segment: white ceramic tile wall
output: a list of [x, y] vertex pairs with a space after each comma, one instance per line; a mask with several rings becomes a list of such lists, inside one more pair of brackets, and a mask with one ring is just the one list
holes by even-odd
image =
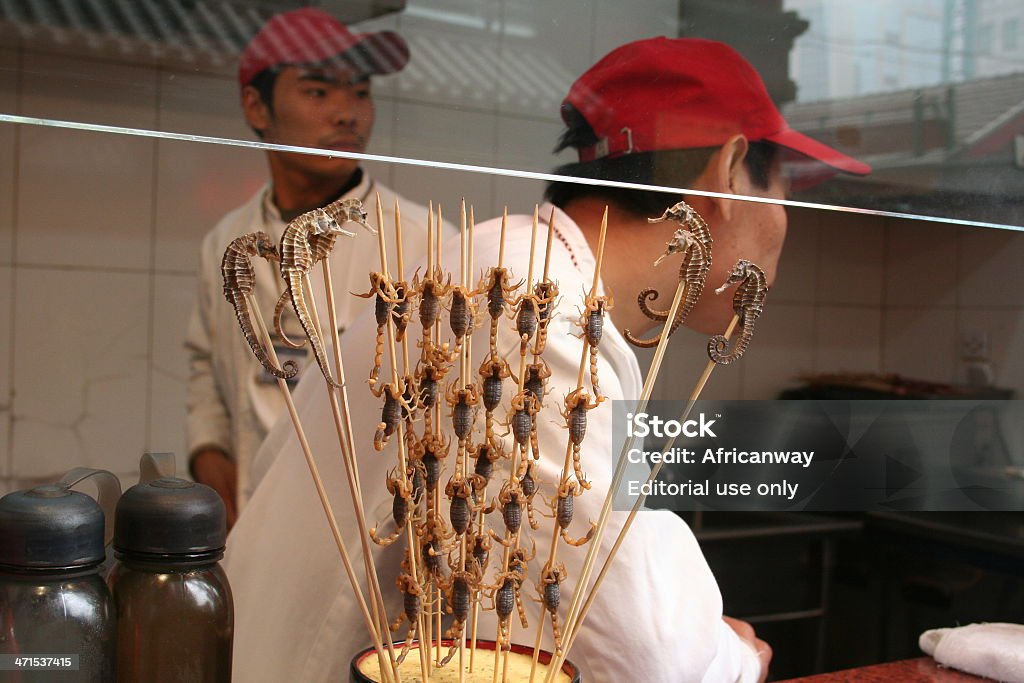
[[576, 154], [566, 150], [555, 156], [553, 151], [564, 127], [560, 120], [541, 120], [502, 115], [497, 118], [497, 141], [494, 165], [503, 168], [549, 171], [560, 165], [576, 161]]
[[10, 331], [13, 323], [13, 268], [0, 265], [0, 479], [10, 475], [10, 446], [9, 441], [12, 400], [11, 377], [13, 362]]
[[10, 332], [13, 328], [14, 320], [13, 296], [14, 290], [14, 269], [8, 266], [0, 266], [0, 329], [2, 333], [0, 337], [0, 410], [10, 409], [11, 399], [11, 375], [13, 367], [12, 348], [12, 337]]
[[1024, 260], [1024, 233], [999, 230], [967, 230], [962, 231], [960, 249], [960, 272], [959, 305], [963, 307], [1021, 306], [1024, 289], [1024, 270], [1019, 266]]
[[240, 106], [239, 86], [234, 78], [198, 74], [179, 69], [158, 71], [158, 128], [165, 131], [247, 140], [254, 140], [255, 136], [245, 123]]
[[774, 399], [780, 391], [800, 384], [799, 376], [813, 372], [815, 353], [815, 309], [813, 305], [782, 303], [776, 300], [766, 307], [764, 314], [758, 319], [753, 340], [741, 362], [744, 366], [741, 395], [743, 399]]
[[817, 279], [819, 255], [819, 219], [821, 212], [807, 209], [788, 209], [788, 228], [783, 252], [779, 262], [776, 280], [770, 292], [769, 305], [773, 307], [778, 302], [802, 302], [807, 303], [815, 301], [817, 293]]
[[[708, 337], [682, 326], [672, 337], [654, 391], [654, 398], [662, 400], [687, 400], [707, 363], [706, 349]], [[744, 370], [742, 362], [716, 369], [701, 395], [702, 399], [735, 399], [741, 395], [741, 383]]]
[[[0, 124], [0, 263], [10, 264], [13, 258], [13, 240], [14, 228], [16, 155], [17, 127], [11, 124]], [[15, 113], [17, 109], [18, 53], [12, 50], [0, 50], [0, 112]]]
[[[997, 386], [1015, 388], [1018, 398], [1024, 397], [1024, 317], [1024, 309], [1009, 309], [1001, 310], [964, 308], [960, 310], [958, 320], [959, 326], [957, 338], [965, 334], [981, 331], [987, 333], [991, 351], [991, 362], [993, 374], [993, 381]], [[966, 379], [964, 365], [958, 362], [957, 379], [962, 382]]]
[[101, 466], [115, 471], [133, 468], [144, 445], [146, 411], [150, 290], [150, 275], [18, 268], [16, 275], [16, 309], [19, 313], [14, 336], [14, 372], [13, 477], [50, 476], [72, 465]]
[[878, 372], [880, 367], [882, 311], [876, 307], [855, 307], [819, 306], [815, 322], [816, 348], [814, 366], [815, 372]]
[[884, 272], [884, 221], [878, 218], [828, 211], [819, 216], [819, 246], [820, 252], [817, 276], [818, 302], [828, 304], [850, 304], [880, 307]]
[[199, 244], [204, 236], [227, 212], [243, 203], [267, 181], [265, 154], [259, 150], [161, 139], [157, 144], [155, 215], [155, 266], [158, 270], [194, 271], [197, 266]]
[[396, 154], [412, 158], [475, 164], [492, 165], [494, 158], [496, 127], [496, 116], [491, 113], [480, 113], [463, 110], [459, 112], [456, 126], [453, 112], [439, 106], [399, 101], [395, 108], [395, 128], [393, 148]]
[[956, 312], [951, 309], [899, 308], [888, 308], [884, 315], [883, 356], [882, 372], [897, 372], [909, 377], [947, 383], [955, 381], [954, 372], [958, 350], [958, 336], [956, 332]]
[[957, 284], [957, 265], [960, 240], [960, 229], [954, 226], [905, 220], [890, 220], [886, 232], [886, 261], [887, 271], [885, 291], [885, 302], [887, 307], [898, 306], [943, 307], [950, 308], [955, 305]]
[[63, 120], [71, 119], [91, 123], [152, 129], [156, 123], [156, 94], [157, 72], [153, 69], [65, 56], [49, 55], [25, 51], [23, 55], [21, 114]]
[[184, 432], [185, 404], [185, 389], [188, 376], [188, 358], [182, 340], [195, 300], [196, 279], [191, 275], [155, 275], [154, 280], [153, 327], [150, 371], [149, 432], [146, 439], [146, 450], [161, 452], [174, 452], [182, 465], [186, 459]]
[[[11, 218], [2, 213], [17, 206], [17, 263], [59, 265], [54, 269], [0, 267], [0, 284], [17, 280], [18, 329], [11, 329], [0, 288], [0, 395], [10, 396], [8, 372], [15, 367], [16, 420], [9, 431], [0, 410], [0, 490], [13, 478], [51, 476], [74, 464], [95, 464], [120, 472], [126, 487], [135, 483], [138, 457], [144, 448], [183, 452], [185, 356], [180, 341], [192, 301], [192, 275], [200, 238], [219, 216], [245, 199], [266, 176], [263, 153], [223, 147], [4, 125], [0, 127], [0, 196], [0, 251], [11, 237]], [[1024, 388], [1024, 318], [1019, 297], [1024, 236], [823, 212], [790, 210], [790, 232], [777, 283], [745, 361], [715, 371], [705, 398], [770, 398], [804, 371], [892, 371], [939, 381], [963, 378], [956, 354], [963, 331], [989, 332], [997, 384]], [[536, 0], [495, 3], [482, 10], [464, 0], [449, 3], [487, 27], [464, 31], [463, 39], [474, 48], [477, 68], [494, 75], [492, 87], [452, 97], [448, 91], [428, 92], [415, 69], [431, 69], [434, 83], [446, 67], [424, 63], [399, 76], [374, 80], [378, 117], [371, 152], [549, 171], [562, 160], [550, 154], [561, 128], [554, 91], [615, 46], [633, 39], [676, 31], [675, 0], [649, 0], [642, 9], [609, 3], [546, 3]], [[252, 139], [241, 120], [233, 78], [26, 53], [21, 113]], [[462, 195], [474, 204], [480, 221], [497, 214], [504, 202], [514, 211], [529, 211], [544, 187], [541, 182], [377, 163], [369, 165], [373, 175], [415, 201], [440, 200], [450, 221]], [[680, 329], [672, 343], [655, 396], [683, 399], [705, 365], [706, 336]], [[552, 67], [536, 99], [510, 97], [513, 82], [499, 76], [501, 55], [511, 51]], [[359, 26], [363, 31], [394, 27], [412, 38], [452, 30], [441, 8], [425, 1], [411, 3], [418, 16], [388, 17]], [[0, 49], [0, 110], [13, 110], [14, 69], [19, 53]], [[114, 306], [93, 302], [96, 291], [123, 292]], [[68, 271], [127, 266], [138, 273]], [[76, 338], [80, 344], [66, 347], [53, 339]], [[20, 315], [25, 310], [45, 310], [46, 316]], [[74, 390], [58, 392], [58, 377]], [[19, 167], [12, 151], [20, 138]]]

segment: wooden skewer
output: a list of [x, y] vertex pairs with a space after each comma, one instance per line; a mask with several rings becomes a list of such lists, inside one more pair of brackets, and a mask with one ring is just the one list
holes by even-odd
[[[434, 582], [437, 610], [436, 615], [436, 657], [434, 661], [434, 669], [439, 668], [442, 657], [442, 638], [441, 589], [435, 580]], [[442, 261], [442, 247], [443, 227], [442, 208], [439, 202], [437, 208], [436, 233], [436, 262], [435, 267], [441, 273]], [[441, 429], [440, 423], [441, 413], [440, 400], [435, 402], [435, 415], [434, 424], [437, 433], [440, 437]], [[435, 343], [440, 344], [440, 314], [435, 324], [434, 335]], [[438, 511], [440, 500], [439, 486], [434, 493], [434, 510]]]
[[[345, 545], [317, 466], [285, 379], [278, 378], [278, 385], [284, 399], [323, 509], [337, 547], [366, 627], [371, 636], [383, 672], [388, 672], [389, 668], [385, 664], [388, 660], [382, 643], [381, 636], [375, 627]], [[261, 313], [250, 293], [246, 297], [269, 355], [276, 365], [280, 366], [272, 340]]]
[[[646, 500], [646, 494], [641, 494], [637, 499], [615, 541], [581, 610], [567, 645], [571, 646], [605, 576], [636, 515]], [[709, 360], [705, 367], [692, 392], [687, 405], [679, 419], [680, 424], [685, 422], [706, 385], [712, 372], [717, 365], [713, 360]], [[727, 339], [731, 337], [739, 321], [739, 316], [734, 316], [723, 336]], [[647, 480], [648, 483], [653, 482], [659, 474], [664, 463], [660, 462], [653, 467]], [[668, 453], [674, 446], [677, 437], [672, 437], [663, 449]]]
[[[534, 258], [538, 221], [539, 208], [535, 205], [532, 217], [531, 230], [531, 239], [528, 263], [528, 275], [525, 285], [525, 294], [532, 292], [532, 282], [534, 267]], [[501, 640], [501, 627], [499, 622], [497, 629], [495, 640], [494, 676], [491, 683], [496, 683], [498, 674], [499, 662], [503, 655], [502, 648], [498, 644]], [[518, 443], [512, 448], [509, 483], [515, 479], [518, 466]], [[518, 373], [518, 386], [523, 388], [525, 375], [525, 356], [521, 355]], [[509, 546], [503, 546], [503, 573], [507, 573], [510, 557], [512, 551]], [[506, 683], [508, 676], [508, 657], [504, 657], [502, 680]], [[515, 620], [510, 616], [508, 626], [508, 636], [510, 645]], [[521, 533], [517, 532], [514, 536], [513, 548], [517, 550]], [[510, 540], [505, 529], [506, 541]], [[503, 258], [503, 252], [498, 255]]]
[[[340, 349], [336, 308], [329, 259], [323, 259], [322, 266], [328, 309], [328, 314], [336, 376], [341, 390], [326, 385], [337, 435], [351, 495], [351, 501], [356, 519], [362, 550], [367, 583], [374, 606], [375, 623], [384, 635], [393, 669], [397, 666], [386, 610], [373, 556], [370, 550], [368, 538], [369, 534], [362, 502], [363, 498], [357, 460], [354, 450], [354, 433], [352, 429], [344, 367]], [[319, 330], [320, 324], [316, 314], [314, 298], [310, 296], [310, 309], [314, 324]]]
[[[388, 341], [389, 360], [391, 365], [393, 390], [398, 391], [399, 381], [394, 322], [393, 317], [389, 314], [387, 318], [386, 326]], [[381, 263], [381, 271], [386, 282], [389, 280], [384, 232], [384, 226], [382, 204], [378, 193], [376, 197], [376, 209], [378, 224], [378, 240]], [[406, 530], [408, 555], [410, 574], [414, 582], [418, 582], [417, 557], [414, 531], [411, 516], [406, 519]], [[395, 434], [399, 459], [399, 467], [404, 476], [408, 473], [403, 425], [399, 420]], [[421, 674], [425, 682], [428, 678], [429, 674], [427, 655], [421, 646], [418, 650], [421, 667]]]
[[[460, 282], [464, 289], [468, 292], [468, 268], [467, 221], [465, 200], [463, 197], [460, 202]], [[470, 331], [467, 330], [461, 346], [460, 361], [460, 389], [465, 390], [468, 371], [468, 350]], [[464, 683], [465, 677], [465, 669], [463, 664], [465, 649], [465, 623], [459, 637], [459, 666], [458, 677], [459, 683]], [[462, 533], [459, 545], [459, 571], [465, 571], [465, 567], [467, 551], [467, 533]], [[463, 452], [462, 465], [462, 472], [456, 473], [465, 476], [466, 472], [467, 460], [466, 454]], [[467, 300], [467, 308], [471, 302]]]
[[[479, 609], [480, 605], [478, 599], [474, 604], [473, 609], [473, 624], [470, 661], [470, 672], [474, 672], [474, 663], [477, 646], [477, 636]], [[507, 227], [507, 205], [503, 209], [499, 243], [499, 250], [497, 268], [503, 267], [505, 242]], [[484, 528], [486, 517], [482, 509], [478, 514], [478, 528], [481, 535], [487, 531]], [[483, 500], [487, 500], [487, 486], [485, 485], [483, 492]], [[474, 225], [472, 219], [470, 225]]]
[[[578, 628], [579, 616], [582, 605], [582, 598], [590, 579], [611, 509], [615, 491], [619, 489], [628, 462], [626, 455], [635, 442], [636, 436], [630, 436], [624, 445], [615, 469], [612, 482], [603, 504], [596, 531], [591, 541], [581, 574], [574, 590], [565, 625], [565, 632], [571, 636]], [[641, 412], [645, 409], [652, 393], [669, 340], [668, 331], [683, 300], [686, 287], [686, 280], [680, 280], [649, 370], [645, 379], [636, 411]], [[562, 653], [553, 657], [554, 666], [548, 675], [546, 683], [553, 681], [552, 671], [558, 671], [564, 662], [568, 648], [563, 647]]]
[[[600, 277], [600, 268], [603, 261], [603, 253], [606, 240], [608, 211], [606, 207], [602, 221], [599, 236], [594, 278], [588, 297], [596, 297], [598, 284]], [[542, 609], [536, 637], [529, 683], [533, 682], [539, 660], [539, 652], [544, 630], [546, 610]], [[582, 338], [582, 348], [576, 387], [577, 392], [582, 389], [589, 356], [589, 347], [585, 334]], [[560, 529], [556, 515], [552, 522], [552, 536], [550, 552], [546, 567], [553, 567], [557, 559], [557, 552], [559, 544]], [[571, 436], [567, 436], [567, 442], [563, 465], [558, 486], [567, 479], [572, 467], [573, 446]], [[547, 249], [545, 260], [544, 277], [547, 278], [554, 223], [554, 211], [552, 210], [549, 222]]]

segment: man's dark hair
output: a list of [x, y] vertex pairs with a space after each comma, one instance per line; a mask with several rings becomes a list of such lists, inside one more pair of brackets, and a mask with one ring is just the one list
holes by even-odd
[[[602, 158], [587, 162], [565, 164], [554, 170], [556, 174], [584, 178], [648, 184], [686, 187], [697, 179], [718, 147], [697, 148], [628, 154], [613, 158]], [[552, 182], [546, 189], [544, 198], [562, 209], [573, 200], [591, 196], [599, 197], [635, 215], [642, 216], [656, 216], [683, 197], [664, 192], [623, 189], [563, 182]], [[563, 106], [563, 117], [568, 123], [554, 151], [591, 147], [598, 142], [598, 137], [583, 116], [570, 104]], [[750, 142], [744, 162], [755, 185], [763, 189], [769, 188], [771, 169], [779, 154], [778, 146], [768, 142]]]
[[[273, 93], [274, 87], [279, 71], [277, 68], [270, 67], [262, 70], [252, 79], [249, 85], [255, 88], [261, 101], [267, 108], [269, 113], [273, 116]], [[257, 136], [262, 137], [262, 132], [258, 130], [253, 129]]]

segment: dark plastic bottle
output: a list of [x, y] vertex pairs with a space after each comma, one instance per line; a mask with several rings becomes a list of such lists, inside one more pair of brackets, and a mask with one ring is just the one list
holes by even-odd
[[[99, 504], [86, 494], [69, 490], [63, 482], [12, 493], [0, 498], [0, 654], [18, 656], [77, 656], [77, 670], [37, 670], [25, 668], [0, 672], [0, 680], [24, 683], [60, 680], [98, 682], [115, 681], [116, 621], [110, 594], [99, 572], [105, 557], [104, 529], [106, 520]], [[116, 483], [117, 478], [105, 472]]]
[[233, 633], [233, 602], [227, 578], [219, 564], [226, 544], [226, 513], [221, 499], [210, 487], [173, 477], [162, 477], [128, 489], [117, 504], [114, 549], [118, 561], [108, 578], [118, 618], [118, 681], [157, 683], [230, 682]]

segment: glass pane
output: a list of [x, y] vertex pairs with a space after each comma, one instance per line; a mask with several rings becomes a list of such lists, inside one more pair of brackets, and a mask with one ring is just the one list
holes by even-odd
[[[382, 3], [328, 2], [320, 5], [361, 32], [398, 31], [410, 47], [411, 59], [402, 72], [372, 78], [377, 120], [365, 151], [375, 155], [543, 173], [576, 159], [572, 151], [551, 154], [564, 126], [558, 110], [572, 83], [604, 54], [630, 41], [657, 35], [706, 38], [726, 42], [751, 62], [792, 127], [873, 167], [866, 178], [844, 175], [806, 189], [802, 180], [817, 170], [790, 158], [788, 166], [797, 177], [792, 197], [794, 201], [1021, 227], [1021, 101], [1017, 79], [1024, 57], [1015, 6], [998, 0], [870, 0], [854, 5], [816, 0], [757, 1], [647, 0], [630, 6], [593, 1], [554, 6], [544, 2], [396, 1]], [[304, 2], [129, 2], [125, 0], [33, 0], [0, 4], [0, 70], [9, 94], [0, 101], [0, 115], [10, 120], [47, 119], [253, 142], [256, 138], [240, 113], [237, 74], [238, 54], [267, 18]], [[677, 188], [687, 185], [666, 176], [653, 183]], [[323, 147], [324, 141], [314, 136], [293, 143]]]

